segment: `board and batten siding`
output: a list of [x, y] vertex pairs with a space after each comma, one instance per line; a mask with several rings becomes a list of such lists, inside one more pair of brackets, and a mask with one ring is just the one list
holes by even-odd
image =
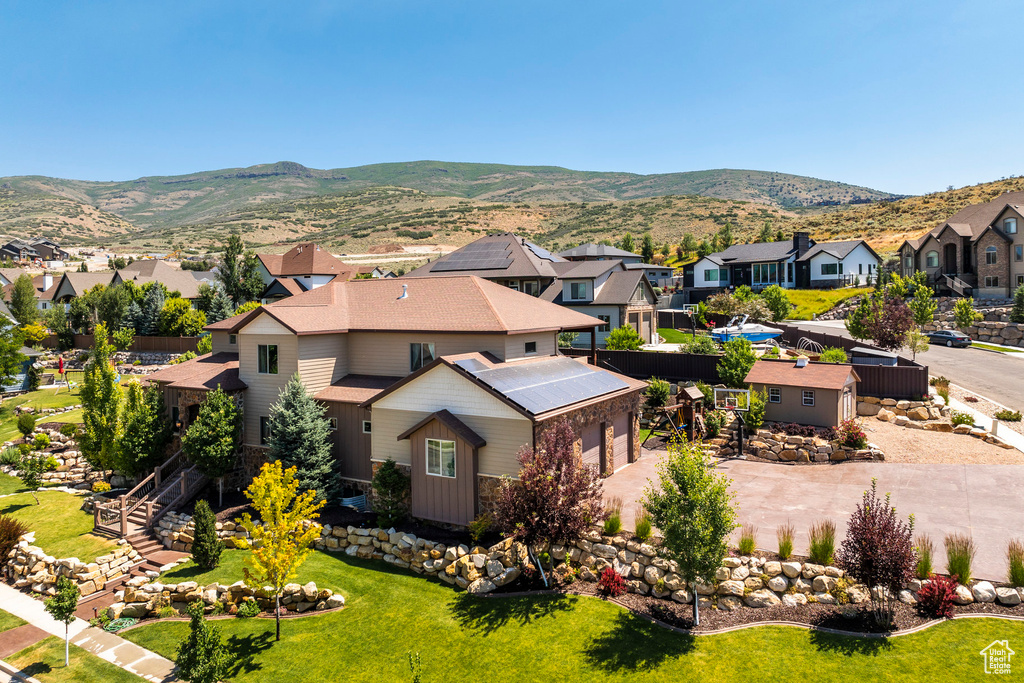
[[[244, 430], [243, 443], [251, 445], [260, 445], [259, 421], [260, 415], [269, 417], [271, 405], [277, 402], [281, 391], [298, 369], [298, 348], [297, 337], [267, 315], [261, 315], [238, 333], [239, 359], [239, 377], [247, 386], [244, 402]], [[258, 374], [257, 345], [278, 345], [278, 374]]]
[[306, 335], [298, 338], [298, 369], [303, 382], [309, 393], [314, 395], [348, 373], [347, 334], [328, 334], [326, 335]]
[[415, 343], [434, 343], [436, 356], [488, 351], [503, 361], [505, 357], [505, 335], [422, 333], [374, 333], [352, 332], [348, 334], [349, 374], [401, 377], [410, 374], [410, 344]]
[[354, 403], [326, 402], [326, 417], [337, 419], [337, 429], [331, 432], [332, 448], [339, 466], [338, 475], [344, 478], [368, 481], [372, 478], [370, 455], [371, 449], [371, 434], [362, 432], [362, 421], [371, 421], [370, 411]]
[[[467, 525], [477, 516], [477, 458], [472, 446], [439, 421], [433, 420], [412, 434], [408, 439], [412, 456], [411, 498], [412, 516], [450, 524]], [[445, 477], [428, 474], [426, 470], [426, 439], [446, 440], [455, 442], [456, 458], [455, 477]]]

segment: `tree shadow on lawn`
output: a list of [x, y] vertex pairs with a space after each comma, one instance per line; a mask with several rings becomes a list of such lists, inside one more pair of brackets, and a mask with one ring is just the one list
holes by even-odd
[[834, 652], [849, 657], [856, 655], [863, 655], [876, 656], [881, 653], [885, 653], [892, 649], [893, 645], [889, 638], [883, 637], [862, 637], [837, 635], [817, 630], [810, 630], [810, 643], [820, 651]]
[[[271, 630], [244, 636], [233, 635], [227, 639], [226, 646], [233, 658], [226, 673], [226, 678], [231, 679], [245, 673], [251, 673], [262, 668], [261, 664], [255, 660], [259, 655], [274, 645], [275, 633]], [[272, 620], [268, 622], [273, 630], [274, 626]]]
[[457, 595], [452, 605], [452, 615], [463, 628], [475, 630], [487, 635], [511, 623], [524, 625], [540, 619], [573, 610], [578, 600], [577, 596], [564, 594], [484, 598], [465, 593]]
[[47, 675], [53, 671], [52, 667], [48, 664], [44, 662], [35, 662], [25, 667], [20, 670], [20, 674], [27, 677], [32, 678], [42, 675]]
[[588, 663], [593, 667], [607, 673], [646, 672], [656, 670], [663, 662], [691, 653], [696, 647], [696, 636], [668, 631], [663, 628], [623, 610], [616, 615], [613, 627], [590, 641], [585, 653]]
[[[14, 504], [4, 507], [0, 507], [0, 514], [5, 514], [9, 515], [14, 513], [20, 510], [31, 507], [36, 507], [36, 505], [33, 501], [33, 503], [18, 504]], [[3, 499], [0, 499], [1, 504]]]

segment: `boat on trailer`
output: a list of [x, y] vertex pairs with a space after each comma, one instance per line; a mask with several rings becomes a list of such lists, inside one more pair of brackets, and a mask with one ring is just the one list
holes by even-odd
[[717, 342], [723, 342], [740, 337], [744, 337], [752, 342], [763, 342], [777, 337], [783, 334], [783, 330], [758, 323], [747, 323], [748, 315], [733, 317], [727, 325], [711, 329], [711, 336]]

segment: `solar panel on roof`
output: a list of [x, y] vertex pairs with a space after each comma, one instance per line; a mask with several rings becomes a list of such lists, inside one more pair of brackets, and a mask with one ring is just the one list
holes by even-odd
[[523, 243], [539, 258], [554, 262], [562, 262], [564, 259], [555, 255], [539, 246], [530, 242]]
[[488, 366], [476, 359], [471, 358], [468, 358], [455, 361], [455, 364], [471, 372], [474, 372], [487, 369]]
[[512, 263], [512, 258], [508, 255], [509, 245], [505, 243], [488, 242], [486, 243], [472, 243], [443, 259], [439, 259], [431, 269], [434, 272], [486, 269], [507, 269]]
[[557, 358], [550, 361], [479, 370], [467, 369], [476, 377], [533, 414], [537, 414], [593, 398], [629, 387], [625, 382], [611, 374], [567, 358]]

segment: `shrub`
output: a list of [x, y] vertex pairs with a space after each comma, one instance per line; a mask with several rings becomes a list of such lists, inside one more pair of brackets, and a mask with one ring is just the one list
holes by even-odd
[[856, 449], [864, 449], [867, 445], [867, 439], [865, 434], [856, 420], [851, 418], [847, 420], [842, 421], [838, 430], [839, 440], [845, 447]]
[[156, 613], [156, 617], [161, 619], [179, 617], [179, 612], [175, 609], [169, 605], [166, 605], [159, 608]]
[[32, 445], [27, 443], [23, 443], [18, 445], [18, 450], [20, 455], [23, 456], [28, 455], [32, 449]]
[[27, 374], [28, 382], [28, 391], [35, 391], [39, 389], [41, 382], [41, 378], [44, 373], [42, 369], [34, 364], [29, 367]]
[[201, 337], [197, 343], [197, 353], [200, 355], [205, 355], [212, 352], [212, 335], [208, 335]]
[[468, 530], [470, 534], [471, 539], [474, 544], [478, 544], [480, 540], [487, 532], [493, 524], [493, 519], [489, 513], [483, 512], [473, 519], [468, 526]]
[[626, 592], [626, 586], [624, 580], [612, 567], [606, 567], [601, 573], [599, 578], [598, 585], [600, 592], [604, 595], [611, 597], [618, 597]]
[[717, 409], [705, 414], [705, 423], [709, 437], [714, 438], [718, 436], [725, 423], [726, 415], [725, 411]]
[[756, 548], [757, 527], [749, 523], [742, 526], [738, 544], [738, 550], [741, 555], [746, 556], [753, 554]]
[[378, 526], [386, 528], [399, 524], [405, 519], [407, 512], [407, 500], [410, 489], [410, 477], [401, 470], [393, 459], [388, 458], [377, 470], [373, 475], [372, 484], [374, 495], [374, 509], [377, 513]]
[[635, 329], [628, 325], [624, 325], [611, 331], [606, 338], [606, 348], [609, 350], [638, 350], [643, 343], [643, 340]]
[[75, 424], [68, 423], [61, 426], [59, 433], [67, 437], [71, 437], [76, 435], [77, 428]]
[[178, 364], [194, 359], [198, 357], [195, 352], [190, 350], [178, 356], [170, 361], [169, 364], [172, 365]]
[[844, 363], [848, 362], [848, 357], [844, 349], [833, 347], [825, 347], [819, 357], [819, 361], [826, 363]]
[[33, 445], [36, 450], [43, 450], [50, 446], [51, 441], [49, 436], [44, 433], [38, 433], [34, 438]]
[[0, 557], [5, 558], [17, 544], [20, 537], [29, 531], [28, 526], [21, 521], [12, 516], [4, 514], [0, 514]]
[[750, 398], [750, 403], [747, 413], [744, 418], [744, 423], [750, 433], [756, 434], [756, 431], [761, 428], [764, 423], [767, 403], [767, 389], [760, 391], [751, 391]]
[[1019, 539], [1011, 539], [1008, 544], [1007, 552], [1008, 574], [1008, 583], [1014, 587], [1024, 587], [1024, 543]]
[[944, 542], [947, 558], [947, 572], [951, 577], [956, 577], [959, 582], [966, 585], [972, 578], [972, 566], [976, 553], [976, 546], [971, 536], [957, 532], [946, 535]]
[[929, 379], [929, 384], [932, 386], [949, 386], [950, 380], [944, 376], [934, 376]]
[[941, 385], [936, 387], [936, 394], [942, 398], [944, 405], [950, 405], [950, 398], [948, 385]]
[[8, 447], [0, 451], [0, 465], [5, 465], [15, 467], [20, 463], [21, 455], [20, 451], [14, 447]]
[[915, 572], [918, 579], [923, 580], [932, 575], [933, 571], [933, 563], [934, 545], [930, 537], [926, 534], [920, 534], [915, 538], [915, 543], [917, 554], [917, 560]]
[[650, 515], [642, 505], [638, 505], [636, 510], [635, 519], [635, 535], [640, 541], [645, 542], [651, 538], [652, 532], [652, 523]]
[[812, 563], [824, 565], [832, 564], [835, 548], [836, 526], [834, 520], [827, 519], [814, 523], [809, 530], [809, 555]]
[[254, 600], [248, 600], [238, 605], [237, 617], [242, 618], [252, 618], [258, 616], [261, 611], [258, 603]]
[[1010, 314], [1010, 321], [1016, 323], [1024, 323], [1024, 285], [1020, 285], [1015, 290], [1013, 298], [1013, 305]]
[[604, 535], [608, 536], [612, 536], [618, 533], [622, 529], [621, 518], [622, 500], [619, 498], [612, 498], [606, 507], [607, 516], [604, 521], [603, 526]]
[[743, 337], [727, 340], [723, 345], [724, 353], [717, 365], [718, 374], [721, 380], [728, 388], [746, 388], [745, 378], [750, 371], [756, 361], [756, 356], [749, 340]]
[[975, 396], [971, 395], [968, 395], [963, 397], [963, 401], [969, 403], [976, 403], [980, 400]]
[[950, 412], [950, 418], [952, 425], [956, 426], [963, 425], [974, 425], [974, 417], [970, 413], [962, 411], [954, 410]]
[[687, 342], [681, 343], [681, 349], [684, 353], [704, 355], [717, 355], [719, 352], [719, 348], [715, 341], [708, 335], [699, 335]]
[[793, 543], [795, 535], [795, 529], [791, 522], [787, 521], [787, 523], [778, 527], [777, 532], [778, 554], [781, 560], [788, 560], [793, 554]]
[[698, 380], [695, 385], [701, 392], [703, 395], [703, 406], [705, 410], [710, 410], [714, 409], [714, 389], [709, 385]]
[[645, 394], [646, 404], [651, 408], [659, 408], [664, 406], [668, 403], [671, 388], [669, 382], [655, 378], [651, 378]]
[[34, 415], [29, 413], [21, 413], [18, 418], [17, 423], [17, 428], [22, 435], [26, 437], [32, 433], [35, 429], [36, 419]]
[[771, 313], [771, 320], [777, 322], [783, 320], [789, 315], [792, 305], [784, 289], [776, 285], [771, 285], [763, 290], [760, 295], [761, 298]]
[[111, 336], [113, 344], [118, 351], [126, 351], [133, 344], [135, 336], [135, 330], [130, 327], [126, 327], [115, 330]]
[[937, 576], [933, 575], [927, 583], [917, 593], [918, 609], [925, 615], [934, 618], [952, 618], [954, 614], [954, 608], [956, 596], [957, 580], [952, 577]]
[[994, 414], [995, 419], [1003, 421], [1014, 422], [1020, 422], [1022, 419], [1022, 415], [1020, 411], [1012, 411], [1007, 409], [1003, 409]]
[[200, 500], [196, 503], [193, 515], [194, 529], [194, 538], [192, 550], [192, 559], [197, 566], [205, 570], [209, 570], [217, 567], [224, 547], [217, 535], [216, 526], [216, 518], [206, 500]]
[[112, 488], [110, 484], [102, 480], [98, 480], [92, 483], [91, 489], [93, 493], [104, 493], [110, 491]]

